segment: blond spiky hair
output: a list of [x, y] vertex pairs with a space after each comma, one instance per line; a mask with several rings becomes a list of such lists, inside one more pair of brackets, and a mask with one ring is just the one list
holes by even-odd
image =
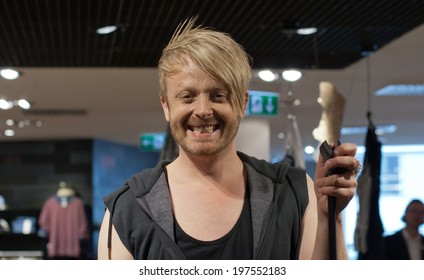
[[223, 83], [230, 95], [230, 103], [236, 109], [238, 117], [243, 116], [244, 94], [247, 90], [251, 77], [251, 73], [250, 58], [243, 48], [228, 34], [216, 31], [199, 25], [195, 27], [196, 17], [186, 20], [179, 24], [170, 41], [163, 51], [158, 65], [159, 71], [160, 95], [166, 98], [167, 87], [166, 86], [166, 78], [179, 72], [178, 66], [182, 66], [187, 65], [187, 56], [202, 70], [218, 81]]

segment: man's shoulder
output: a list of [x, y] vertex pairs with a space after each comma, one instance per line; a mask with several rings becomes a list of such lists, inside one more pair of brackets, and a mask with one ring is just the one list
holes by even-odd
[[384, 239], [388, 241], [396, 240], [402, 238], [402, 230], [400, 230], [392, 234], [385, 236]]
[[[278, 171], [281, 167], [282, 163], [271, 163], [263, 159], [259, 159], [255, 157], [246, 154], [242, 152], [237, 152], [237, 154], [242, 161], [246, 164], [248, 164], [257, 170], [269, 170], [273, 172], [278, 172]], [[290, 167], [286, 164], [283, 164], [288, 167]]]
[[131, 191], [131, 194], [136, 197], [141, 196], [150, 191], [150, 189], [158, 179], [163, 173], [163, 162], [159, 162], [155, 167], [149, 168], [144, 169], [134, 174], [125, 181], [124, 184], [114, 191], [108, 194], [105, 198], [105, 200], [112, 200], [117, 198]]
[[305, 170], [297, 167], [293, 167], [288, 164], [283, 162], [279, 162], [271, 163], [265, 160], [256, 158], [241, 152], [236, 152], [242, 161], [252, 167], [256, 171], [269, 178], [275, 180], [281, 177], [281, 175], [286, 175], [291, 177], [298, 176], [306, 178], [306, 174]]

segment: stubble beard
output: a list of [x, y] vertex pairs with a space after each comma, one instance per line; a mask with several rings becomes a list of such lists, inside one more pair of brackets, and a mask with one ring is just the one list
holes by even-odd
[[179, 145], [180, 149], [184, 150], [188, 154], [196, 156], [209, 156], [217, 154], [225, 150], [233, 142], [238, 130], [239, 126], [239, 122], [235, 121], [233, 125], [221, 125], [220, 129], [221, 134], [218, 139], [194, 139], [188, 136], [186, 130], [183, 125], [178, 124], [171, 121], [170, 124], [171, 132], [174, 138], [175, 142]]

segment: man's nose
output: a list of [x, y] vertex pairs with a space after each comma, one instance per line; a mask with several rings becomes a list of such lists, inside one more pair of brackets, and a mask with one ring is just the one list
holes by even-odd
[[195, 114], [202, 118], [212, 115], [213, 110], [212, 109], [212, 105], [213, 105], [207, 94], [200, 94], [195, 105], [196, 106], [195, 110]]

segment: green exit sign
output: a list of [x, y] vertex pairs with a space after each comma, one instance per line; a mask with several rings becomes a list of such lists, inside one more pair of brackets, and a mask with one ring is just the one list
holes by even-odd
[[279, 100], [279, 94], [275, 92], [257, 91], [249, 91], [249, 101], [247, 111], [247, 115], [256, 116], [275, 116], [278, 114]]
[[145, 133], [140, 135], [140, 149], [143, 151], [161, 151], [165, 144], [166, 137], [166, 133]]

